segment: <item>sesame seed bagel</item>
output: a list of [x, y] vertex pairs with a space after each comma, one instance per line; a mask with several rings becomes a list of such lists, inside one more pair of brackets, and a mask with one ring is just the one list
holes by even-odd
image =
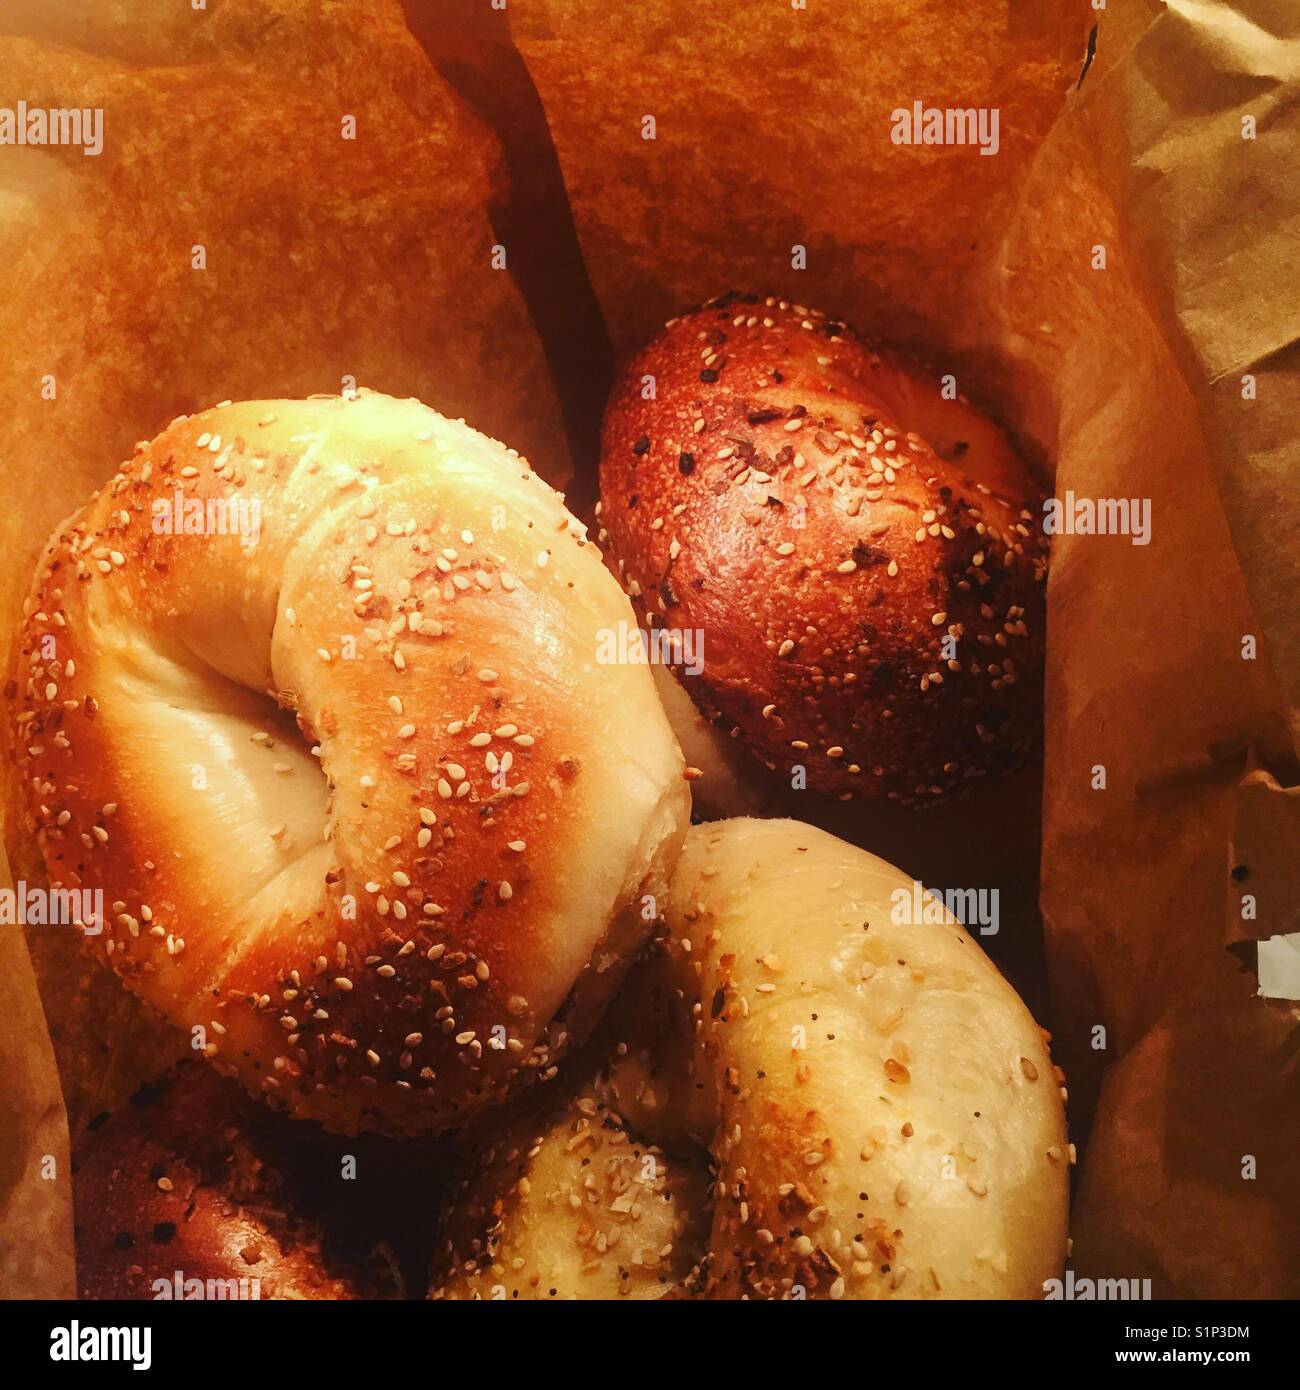
[[434, 1141], [392, 1141], [373, 1136], [343, 1139], [272, 1113], [198, 1060], [186, 1062], [134, 1094], [128, 1104], [95, 1122], [72, 1151], [78, 1293], [82, 1299], [368, 1299], [401, 1297], [407, 1288], [396, 1245], [412, 1227], [412, 1214], [400, 1198], [412, 1176], [428, 1177]]
[[636, 966], [593, 1040], [582, 1053], [566, 1059], [555, 1082], [476, 1118], [457, 1138], [457, 1168], [445, 1193], [431, 1276], [431, 1298], [455, 1300], [653, 1299], [681, 1295], [695, 1285], [707, 1247], [711, 1212], [708, 1155], [690, 1135], [693, 1116], [706, 1113], [711, 1097], [698, 1095], [689, 1066], [691, 1040], [677, 992], [654, 957]]
[[686, 1287], [694, 1276], [707, 1241], [709, 1172], [703, 1153], [673, 1154], [629, 1130], [615, 1103], [607, 1069], [574, 1085], [556, 1083], [486, 1117], [486, 1133], [469, 1137], [463, 1155], [464, 1171], [452, 1187], [445, 1207], [431, 1288], [434, 1299], [515, 1301], [657, 1299]]
[[[1012, 988], [936, 899], [916, 914], [917, 886], [887, 863], [804, 823], [736, 818], [691, 828], [669, 889], [666, 935], [615, 1003], [599, 1037], [621, 1039], [594, 1080], [562, 1070], [555, 1097], [529, 1096], [527, 1116], [509, 1107], [482, 1117], [487, 1139], [470, 1148], [470, 1174], [452, 1190], [434, 1265], [439, 1296], [499, 1298], [602, 1297], [601, 1288], [650, 1297], [733, 1299], [1034, 1299], [1065, 1261], [1069, 1148], [1060, 1083], [1041, 1032]], [[606, 1200], [602, 1164], [628, 1150], [654, 1156], [656, 1237], [671, 1234], [651, 1275], [628, 1259], [645, 1246]], [[690, 1177], [707, 1153], [713, 1178], [705, 1198]]]
[[16, 673], [18, 771], [51, 886], [103, 890], [103, 917], [84, 937], [136, 993], [185, 1030], [216, 1065], [283, 1108], [345, 1132], [423, 1133], [446, 1128], [540, 1074], [591, 1028], [650, 928], [641, 898], [661, 893], [690, 813], [681, 757], [644, 667], [598, 661], [599, 634], [632, 619], [627, 601], [559, 497], [511, 450], [415, 402], [364, 392], [357, 396], [230, 404], [173, 422], [52, 537], [26, 610]]
[[965, 789], [973, 779], [1017, 767], [1038, 736], [1044, 645], [1045, 540], [1032, 521], [1038, 489], [993, 423], [909, 362], [863, 345], [843, 324], [785, 300], [728, 294], [671, 322], [624, 370], [605, 413], [601, 466], [600, 539], [647, 626], [704, 634], [702, 671], [672, 668], [699, 708], [763, 763], [830, 795], [884, 797], [905, 804], [926, 804]]

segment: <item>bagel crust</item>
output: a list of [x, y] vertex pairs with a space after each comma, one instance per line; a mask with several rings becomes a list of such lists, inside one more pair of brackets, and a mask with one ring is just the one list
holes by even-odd
[[665, 976], [660, 957], [654, 956], [636, 967], [592, 1041], [583, 1052], [564, 1061], [558, 1080], [515, 1103], [482, 1114], [458, 1138], [456, 1168], [443, 1200], [429, 1294], [435, 1299], [524, 1301], [642, 1299], [687, 1296], [699, 1277], [708, 1241], [711, 1211], [708, 1156], [693, 1134], [705, 1127], [713, 1100], [691, 1073], [691, 1034], [678, 991]]
[[700, 709], [765, 765], [843, 800], [858, 795], [925, 805], [967, 789], [974, 779], [1014, 769], [1037, 740], [1044, 654], [1046, 548], [1031, 476], [989, 419], [911, 364], [865, 346], [841, 323], [786, 300], [729, 294], [675, 320], [626, 367], [607, 407], [602, 440], [600, 538], [647, 626], [703, 633], [703, 670], [672, 669]]
[[[453, 1190], [433, 1282], [440, 1296], [521, 1298], [637, 1296], [733, 1300], [1038, 1299], [1065, 1262], [1069, 1163], [1062, 1086], [1042, 1033], [1010, 985], [936, 898], [920, 898], [919, 886], [884, 861], [799, 821], [734, 819], [691, 827], [670, 886], [666, 932], [601, 1029], [609, 1060], [594, 1075], [567, 1073], [525, 1115], [511, 1108], [487, 1115], [466, 1176]], [[601, 1194], [609, 1151], [655, 1154], [654, 1238], [672, 1230], [649, 1277], [627, 1258], [647, 1245]], [[708, 1199], [689, 1179], [708, 1157]], [[653, 1193], [634, 1191], [638, 1210]]]
[[[234, 1083], [195, 1058], [140, 1089], [120, 1111], [99, 1117], [73, 1148], [78, 1297], [93, 1300], [184, 1298], [335, 1300], [395, 1298], [406, 1293], [399, 1263], [373, 1226], [393, 1234], [392, 1212], [383, 1208], [384, 1195], [397, 1191], [413, 1159], [430, 1165], [435, 1141], [413, 1141], [418, 1154], [398, 1153], [412, 1145], [372, 1136], [341, 1138], [271, 1113]], [[358, 1176], [344, 1180], [349, 1158]]]
[[103, 890], [104, 916], [84, 937], [134, 991], [185, 1030], [216, 1065], [286, 1110], [343, 1131], [435, 1132], [551, 1069], [567, 1047], [590, 1029], [650, 927], [641, 899], [662, 893], [690, 813], [682, 761], [645, 667], [601, 662], [601, 633], [635, 621], [626, 600], [560, 499], [515, 452], [415, 402], [364, 392], [356, 396], [229, 404], [172, 422], [51, 539], [27, 607], [15, 681], [18, 761], [33, 829], [53, 887]]
[[719, 1298], [1038, 1298], [1064, 1265], [1070, 1160], [1061, 1089], [1042, 1033], [1009, 983], [936, 899], [922, 921], [905, 920], [915, 889], [910, 877], [878, 858], [798, 821], [736, 819], [693, 828], [672, 881], [668, 910], [670, 963], [694, 1022], [695, 1069], [717, 1098], [709, 1144], [717, 1176], [707, 1294]]
[[540, 1089], [520, 1106], [503, 1107], [485, 1118], [486, 1135], [469, 1135], [462, 1152], [463, 1171], [453, 1182], [443, 1213], [430, 1293], [433, 1299], [523, 1301], [659, 1299], [691, 1285], [708, 1236], [708, 1166], [702, 1153], [672, 1154], [629, 1130], [615, 1103], [618, 1062], [614, 1061], [576, 1086], [562, 1082]]

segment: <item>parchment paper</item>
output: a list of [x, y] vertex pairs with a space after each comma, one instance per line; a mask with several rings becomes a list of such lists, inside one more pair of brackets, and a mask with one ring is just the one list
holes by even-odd
[[[1300, 1011], [1256, 996], [1253, 940], [1297, 931], [1296, 699], [1300, 676], [1296, 468], [1297, 60], [1300, 17], [1288, 0], [1113, 0], [1100, 12], [1081, 0], [954, 6], [944, 0], [883, 0], [870, 6], [511, 0], [507, 10], [384, 0], [365, 6], [210, 0], [205, 14], [154, 19], [143, 0], [96, 7], [93, 32], [68, 4], [40, 8], [38, 39], [0, 40], [0, 92], [110, 108], [106, 154], [0, 149], [0, 246], [18, 270], [0, 314], [7, 419], [0, 426], [3, 641], [45, 532], [171, 414], [229, 396], [339, 390], [341, 378], [420, 396], [527, 451], [583, 505], [592, 498], [598, 409], [614, 365], [680, 307], [730, 285], [814, 302], [923, 357], [1002, 418], [1060, 494], [1149, 499], [1152, 542], [1067, 534], [1053, 548], [1040, 888], [1051, 990], [1038, 977], [1038, 772], [949, 811], [913, 818], [799, 802], [794, 808], [943, 885], [1000, 885], [1011, 907], [1002, 938], [984, 942], [1053, 1027], [1081, 1155], [1072, 1262], [1079, 1275], [1151, 1279], [1156, 1296], [1293, 1296], [1300, 1291], [1295, 1155], [1300, 1152]], [[35, 1019], [32, 967], [10, 933], [0, 1051], [26, 1075], [0, 1155], [0, 1249], [50, 1251], [43, 1267], [5, 1254], [5, 1292], [64, 1291], [70, 1272], [67, 1209], [32, 1187], [31, 1156], [63, 1141], [51, 1050]], [[96, 1015], [96, 1006], [130, 1009], [120, 988], [40, 943], [34, 955], [74, 1126], [176, 1045], [158, 1026]], [[914, 103], [1000, 109], [1000, 152], [891, 142], [891, 112]], [[109, 1061], [88, 1071], [78, 1030], [95, 1030]], [[189, 270], [192, 243], [210, 247], [204, 278]], [[58, 402], [39, 399], [44, 371], [59, 375]], [[340, 143], [339, 120], [358, 113], [358, 141]], [[38, 7], [24, 0], [9, 27], [35, 24]], [[1258, 918], [1241, 920], [1242, 892], [1256, 897]], [[508, 269], [490, 270], [492, 246], [505, 245]], [[1093, 23], [1096, 55], [1079, 86]]]

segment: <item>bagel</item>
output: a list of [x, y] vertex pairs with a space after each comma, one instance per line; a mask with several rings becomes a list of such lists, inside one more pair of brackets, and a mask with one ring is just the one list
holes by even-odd
[[[679, 1230], [709, 1225], [697, 1265], [669, 1294], [717, 1299], [1034, 1299], [1065, 1262], [1069, 1148], [1060, 1084], [1043, 1035], [1012, 988], [935, 898], [914, 921], [917, 888], [905, 873], [819, 830], [795, 821], [736, 819], [692, 827], [669, 888], [666, 937], [648, 968], [662, 999], [656, 1010], [640, 995], [614, 1009], [634, 1023], [656, 1013], [669, 1040], [622, 1047], [595, 1097], [618, 1131], [678, 1155], [708, 1154], [714, 1171], [709, 1212], [688, 1210], [694, 1195], [683, 1185], [673, 1193]], [[491, 1239], [458, 1246], [480, 1262], [454, 1268], [450, 1283], [463, 1290], [495, 1285], [514, 1297], [540, 1297], [571, 1273], [596, 1217], [548, 1180], [574, 1136], [575, 1111], [561, 1107], [547, 1130], [532, 1123], [503, 1135], [512, 1162], [485, 1166], [454, 1200], [492, 1214]]]
[[784, 300], [729, 294], [671, 322], [622, 372], [605, 413], [600, 473], [599, 537], [646, 625], [704, 643], [691, 663], [669, 662], [697, 706], [752, 757], [803, 786], [844, 799], [861, 795], [921, 806], [957, 794], [978, 778], [1015, 769], [1038, 739], [1044, 658], [1046, 546], [1036, 484], [994, 424], [905, 359], [865, 347], [843, 324]]
[[442, 1130], [552, 1068], [591, 1029], [650, 929], [641, 900], [661, 895], [690, 813], [683, 763], [645, 668], [600, 660], [601, 633], [635, 621], [625, 598], [559, 497], [512, 451], [416, 402], [365, 392], [355, 396], [227, 404], [174, 422], [134, 457], [49, 543], [25, 612], [15, 681], [18, 774], [51, 887], [103, 892], [103, 920], [86, 923], [85, 943], [222, 1069], [285, 1110], [339, 1130], [415, 1134]]
[[615, 1055], [577, 1084], [557, 1082], [485, 1117], [480, 1133], [465, 1137], [459, 1172], [445, 1200], [430, 1297], [441, 1300], [584, 1301], [657, 1299], [692, 1286], [707, 1248], [709, 1172], [703, 1152], [670, 1152], [631, 1130], [616, 1102], [620, 1059]]
[[702, 1271], [709, 1230], [709, 1172], [706, 1152], [689, 1134], [691, 1114], [704, 1114], [708, 1099], [697, 1100], [689, 1063], [690, 1037], [678, 994], [655, 958], [638, 964], [587, 1049], [563, 1062], [558, 1079], [516, 1102], [482, 1114], [456, 1138], [457, 1160], [442, 1202], [430, 1288], [434, 1299], [524, 1301], [655, 1299], [694, 1287]]
[[405, 1189], [400, 1177], [434, 1162], [429, 1142], [331, 1138], [317, 1128], [275, 1115], [199, 1060], [188, 1060], [134, 1094], [122, 1109], [98, 1117], [72, 1150], [78, 1296], [83, 1299], [379, 1299], [405, 1296], [406, 1282], [396, 1246], [413, 1225], [410, 1210], [393, 1211], [393, 1195]]

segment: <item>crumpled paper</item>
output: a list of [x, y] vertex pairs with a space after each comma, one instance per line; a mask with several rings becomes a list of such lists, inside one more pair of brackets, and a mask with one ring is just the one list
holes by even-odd
[[[0, 38], [0, 90], [109, 108], [106, 154], [0, 149], [0, 245], [17, 271], [0, 319], [9, 349], [0, 371], [12, 410], [0, 427], [1, 641], [7, 643], [35, 553], [49, 528], [170, 415], [229, 396], [338, 391], [343, 380], [416, 395], [527, 451], [584, 509], [593, 498], [598, 411], [614, 367], [679, 308], [731, 285], [813, 302], [922, 357], [1001, 418], [1058, 494], [1148, 500], [1151, 540], [1064, 534], [1053, 547], [1044, 771], [1032, 770], [959, 806], [916, 816], [787, 796], [779, 807], [869, 846], [935, 885], [999, 886], [1005, 900], [1002, 934], [982, 941], [1053, 1029], [1080, 1155], [1072, 1264], [1079, 1276], [1151, 1279], [1155, 1296], [1281, 1297], [1300, 1293], [1300, 1210], [1292, 1175], [1300, 1141], [1300, 1008], [1256, 994], [1255, 943], [1297, 931], [1298, 535], [1295, 471], [1297, 197], [1297, 13], [1289, 0], [1000, 1], [975, 8], [923, 0], [845, 6], [514, 0], [505, 10], [412, 0], [320, 8], [278, 0], [210, 0], [204, 13], [158, 15], [142, 0], [83, 7], [18, 0], [0, 27], [34, 37]], [[66, 1185], [36, 1187], [31, 1156], [63, 1144], [54, 1052], [74, 1127], [175, 1045], [143, 1019], [90, 1025], [99, 1007], [134, 1008], [118, 986], [41, 941], [29, 955], [10, 933], [0, 1051], [23, 1072], [0, 1149], [0, 1292], [66, 1292], [72, 1266]], [[893, 144], [890, 114], [914, 103], [999, 108], [1000, 150]], [[14, 869], [32, 874], [30, 847], [8, 826]], [[33, 958], [54, 1046], [36, 1021]], [[194, 242], [211, 252], [203, 278], [189, 268]], [[76, 1042], [98, 1028], [102, 1067]], [[40, 400], [42, 373], [58, 375], [58, 401]], [[343, 115], [357, 116], [357, 142], [339, 142]]]

